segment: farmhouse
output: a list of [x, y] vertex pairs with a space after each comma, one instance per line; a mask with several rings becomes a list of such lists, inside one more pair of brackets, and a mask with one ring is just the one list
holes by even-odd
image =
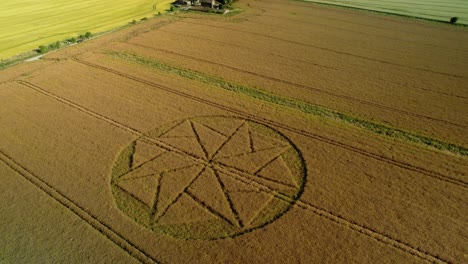
[[[213, 0], [177, 0], [174, 4], [174, 5], [179, 6], [184, 6], [191, 7], [190, 9], [195, 10], [201, 9], [200, 10], [200, 11], [205, 10], [208, 8], [215, 9], [219, 9], [225, 1], [220, 2]], [[193, 7], [195, 7], [197, 8], [193, 8]]]

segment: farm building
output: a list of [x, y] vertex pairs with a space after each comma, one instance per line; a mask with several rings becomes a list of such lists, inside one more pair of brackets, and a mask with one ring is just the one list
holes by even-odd
[[213, 8], [218, 9], [222, 3], [219, 2], [214, 0], [176, 0], [178, 1], [174, 2], [175, 5], [184, 6], [199, 6], [207, 8]]

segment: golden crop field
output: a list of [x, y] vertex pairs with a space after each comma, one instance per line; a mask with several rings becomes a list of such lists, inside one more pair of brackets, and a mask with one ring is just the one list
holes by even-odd
[[0, 262], [11, 263], [441, 263], [465, 263], [468, 231], [468, 137], [468, 71], [468, 28], [336, 7], [286, 0], [241, 0], [235, 4], [244, 11], [231, 16], [186, 12], [160, 16], [124, 29], [46, 55], [39, 60], [0, 70]]
[[373, 0], [303, 0], [309, 2], [322, 3], [356, 8], [394, 14], [398, 14], [413, 17], [423, 18], [447, 22], [449, 21], [451, 17], [459, 17], [458, 23], [468, 25], [468, 3], [464, 0], [446, 0], [442, 1], [424, 0], [381, 0], [377, 1]]
[[75, 37], [86, 32], [98, 33], [110, 30], [127, 24], [134, 19], [139, 20], [145, 17], [151, 17], [159, 12], [163, 12], [168, 9], [172, 1], [164, 0], [102, 0], [98, 1], [88, 0], [77, 1], [67, 0], [48, 0], [44, 1], [30, 0], [11, 0], [7, 1], [0, 1], [0, 54], [0, 59], [5, 59], [21, 53], [35, 49], [41, 45], [45, 45], [71, 37]]

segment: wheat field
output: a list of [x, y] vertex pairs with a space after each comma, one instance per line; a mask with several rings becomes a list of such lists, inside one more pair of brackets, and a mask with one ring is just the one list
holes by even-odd
[[242, 12], [223, 16], [198, 12], [173, 12], [45, 55], [38, 60], [18, 64], [0, 71], [0, 263], [404, 263], [467, 263], [468, 205], [468, 95], [467, 28], [339, 7], [284, 0], [240, 0], [235, 4]]

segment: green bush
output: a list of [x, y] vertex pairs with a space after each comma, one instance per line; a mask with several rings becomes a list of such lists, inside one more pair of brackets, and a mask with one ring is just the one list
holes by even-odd
[[78, 40], [74, 37], [73, 37], [68, 40], [68, 41], [72, 43], [76, 43], [77, 41]]
[[40, 46], [39, 47], [39, 51], [38, 49], [39, 53], [44, 54], [48, 52], [48, 47], [43, 45], [42, 45]]
[[54, 43], [48, 45], [48, 49], [52, 50], [59, 49], [61, 47], [61, 43], [58, 41]]
[[453, 24], [454, 24], [458, 21], [458, 17], [453, 17], [450, 19], [450, 23]]
[[146, 17], [142, 18], [141, 21], [144, 21], [149, 19]]
[[135, 20], [133, 20], [129, 23], [132, 24], [136, 24], [138, 22]]
[[84, 36], [89, 39], [90, 38], [92, 37], [92, 33], [90, 32], [86, 32]]
[[172, 6], [171, 4], [170, 11], [173, 12], [177, 11], [177, 6], [176, 8], [173, 4]]

